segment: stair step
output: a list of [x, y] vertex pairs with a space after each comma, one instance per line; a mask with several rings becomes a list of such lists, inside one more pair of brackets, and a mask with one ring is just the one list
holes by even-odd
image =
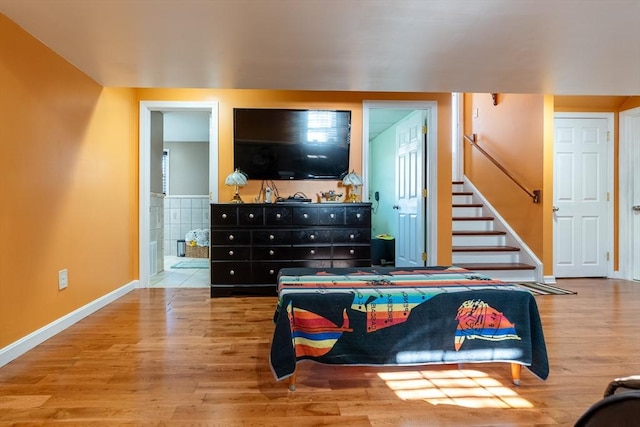
[[495, 217], [485, 216], [472, 217], [468, 217], [464, 216], [466, 217], [453, 217], [452, 220], [455, 221], [493, 221]]
[[453, 204], [452, 207], [455, 208], [467, 208], [465, 207], [474, 208], [483, 207], [484, 205], [480, 203], [466, 203], [462, 204]]
[[532, 265], [521, 263], [465, 263], [461, 264], [459, 263], [455, 266], [467, 269], [472, 271], [483, 270], [535, 270], [536, 267]]
[[453, 252], [516, 252], [521, 250], [517, 247], [507, 246], [455, 246], [451, 248]]
[[452, 184], [455, 185], [463, 185], [464, 183], [464, 181], [453, 181]]
[[487, 235], [506, 235], [506, 231], [492, 230], [455, 230], [451, 232], [454, 235], [466, 236]]
[[473, 192], [467, 191], [455, 191], [451, 194], [454, 196], [472, 196], [473, 194]]

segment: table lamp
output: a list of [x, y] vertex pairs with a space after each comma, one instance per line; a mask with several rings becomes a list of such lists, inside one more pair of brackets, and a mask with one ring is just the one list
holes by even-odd
[[235, 192], [234, 196], [230, 202], [233, 203], [244, 203], [239, 195], [239, 187], [247, 185], [247, 176], [242, 172], [238, 169], [237, 169], [227, 176], [225, 180], [225, 185], [231, 186], [235, 186]]
[[348, 195], [344, 201], [354, 203], [359, 202], [359, 198], [357, 192], [357, 187], [363, 186], [363, 182], [361, 177], [353, 170], [346, 174], [342, 180], [342, 184], [346, 187], [351, 187]]

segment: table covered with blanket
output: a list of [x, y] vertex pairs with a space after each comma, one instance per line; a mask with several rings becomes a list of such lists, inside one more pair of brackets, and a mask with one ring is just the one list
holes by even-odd
[[274, 317], [275, 327], [270, 356], [271, 367], [275, 377], [280, 380], [294, 375], [297, 361], [310, 360], [327, 364], [350, 365], [410, 365], [491, 362], [506, 362], [524, 366], [541, 379], [547, 379], [549, 370], [545, 341], [536, 302], [532, 294], [514, 284], [504, 283], [470, 271], [454, 267], [397, 268], [393, 267], [373, 267], [369, 268], [340, 268], [326, 269], [286, 268], [280, 270], [278, 282], [278, 303]]

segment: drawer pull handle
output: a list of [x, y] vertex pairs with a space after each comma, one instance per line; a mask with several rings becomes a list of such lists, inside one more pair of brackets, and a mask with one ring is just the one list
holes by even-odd
[[233, 256], [234, 255], [234, 251], [232, 250], [230, 250], [229, 253], [230, 256]]
[[303, 216], [306, 220], [308, 218], [308, 214], [306, 213], [304, 213]]
[[361, 216], [360, 212], [359, 214], [358, 212], [356, 215], [356, 218], [360, 218]]
[[352, 240], [355, 239], [355, 235], [354, 234], [350, 234], [349, 238]]
[[254, 214], [252, 213], [250, 213], [249, 216], [250, 219], [253, 219], [254, 218]]
[[309, 236], [310, 240], [314, 240], [315, 238], [315, 236], [316, 235], [312, 234]]
[[331, 213], [330, 216], [331, 219], [335, 218], [335, 214]]
[[349, 252], [351, 255], [355, 254], [355, 250], [354, 249], [350, 249]]
[[275, 254], [274, 250], [270, 250], [269, 253], [269, 255], [273, 256]]
[[234, 270], [230, 270], [229, 274], [232, 276], [236, 273], [235, 272]]
[[271, 234], [269, 237], [270, 240], [274, 240], [275, 238], [275, 236]]
[[310, 252], [311, 255], [314, 255], [315, 254], [315, 250], [311, 249]]
[[228, 238], [228, 240], [234, 240], [234, 235], [229, 235]]
[[221, 215], [222, 219], [226, 219], [227, 217], [227, 215], [228, 214], [224, 213]]
[[279, 213], [277, 213], [276, 216], [277, 219], [280, 219], [282, 215]]
[[272, 269], [270, 269], [269, 272], [270, 275], [272, 275], [276, 272]]

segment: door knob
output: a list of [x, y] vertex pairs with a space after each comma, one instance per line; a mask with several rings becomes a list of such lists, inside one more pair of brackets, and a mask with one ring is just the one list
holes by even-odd
[[559, 211], [559, 207], [555, 206], [553, 206], [553, 212], [555, 212]]
[[396, 210], [398, 210], [401, 208], [397, 205], [393, 205], [393, 207], [392, 208]]
[[640, 205], [636, 205], [632, 207], [632, 210], [636, 211], [640, 211]]

